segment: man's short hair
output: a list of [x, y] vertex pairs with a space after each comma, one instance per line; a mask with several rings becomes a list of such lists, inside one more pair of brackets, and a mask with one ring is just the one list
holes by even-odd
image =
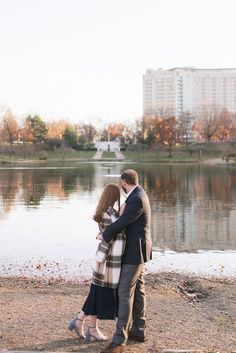
[[121, 179], [125, 181], [128, 185], [137, 185], [139, 181], [138, 180], [138, 174], [135, 170], [131, 169], [126, 169], [128, 170], [123, 171], [121, 175]]

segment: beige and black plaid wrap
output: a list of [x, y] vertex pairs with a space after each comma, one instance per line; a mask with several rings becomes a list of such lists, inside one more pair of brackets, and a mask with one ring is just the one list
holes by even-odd
[[[93, 267], [93, 271], [92, 282], [93, 283], [99, 286], [113, 288], [117, 288], [119, 283], [122, 256], [124, 252], [125, 244], [125, 236], [124, 232], [117, 235], [116, 239], [108, 243], [102, 240], [98, 246], [98, 248], [95, 257], [95, 262]], [[111, 224], [116, 221], [119, 216], [117, 212], [114, 209], [110, 208], [103, 214], [103, 218], [99, 225], [100, 230], [103, 231]]]

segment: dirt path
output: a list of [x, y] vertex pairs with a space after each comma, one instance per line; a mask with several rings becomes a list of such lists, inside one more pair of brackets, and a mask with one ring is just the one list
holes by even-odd
[[[197, 349], [201, 348], [208, 352], [232, 352], [236, 347], [236, 280], [230, 282], [219, 280], [202, 279], [167, 273], [147, 276], [148, 318], [148, 341], [141, 344], [130, 343], [124, 352], [131, 353], [157, 353], [169, 348], [182, 349], [186, 348]], [[72, 283], [51, 282], [47, 284], [33, 279], [0, 278], [0, 349], [25, 350], [73, 351], [90, 353], [99, 352], [107, 343], [88, 343], [77, 339], [75, 335], [67, 330], [68, 323], [80, 309], [88, 291], [88, 285]], [[114, 329], [114, 321], [101, 322], [104, 332], [111, 337]]]
[[124, 154], [123, 153], [119, 151], [115, 151], [115, 155], [118, 160], [124, 160], [125, 158]]
[[93, 158], [94, 160], [98, 160], [102, 158], [103, 152], [102, 151], [98, 151], [94, 154]]

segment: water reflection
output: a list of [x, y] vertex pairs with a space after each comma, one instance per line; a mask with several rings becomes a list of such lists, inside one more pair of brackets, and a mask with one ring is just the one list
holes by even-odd
[[[9, 233], [9, 223], [5, 218], [11, 214], [11, 231], [14, 231], [13, 221], [17, 230], [17, 237], [21, 237], [21, 228], [20, 219], [14, 220], [14, 213], [17, 209], [24, 210], [35, 209], [36, 222], [55, 222], [55, 219], [46, 218], [46, 214], [36, 209], [45, 210], [50, 206], [56, 213], [58, 208], [64, 208], [63, 218], [71, 210], [62, 205], [69, 204], [74, 207], [75, 201], [78, 208], [89, 207], [83, 216], [84, 227], [88, 224], [86, 232], [92, 231], [90, 223], [92, 213], [96, 205], [98, 196], [103, 186], [109, 181], [118, 182], [120, 172], [125, 168], [132, 167], [136, 169], [140, 176], [140, 183], [146, 190], [150, 198], [153, 217], [152, 230], [154, 246], [163, 249], [196, 251], [200, 249], [215, 250], [236, 249], [236, 170], [219, 167], [211, 167], [199, 165], [181, 165], [177, 166], [148, 164], [144, 165], [137, 164], [133, 165], [89, 163], [85, 164], [75, 164], [67, 168], [31, 169], [0, 169], [0, 227], [1, 233]], [[53, 223], [56, 232], [61, 240], [66, 235], [60, 233], [60, 229]], [[70, 224], [72, 232], [77, 230]], [[34, 229], [31, 236], [34, 237]]]
[[236, 245], [236, 236], [234, 230], [236, 226], [236, 174], [234, 169], [228, 169], [200, 166], [169, 166], [153, 167], [143, 173], [143, 182], [152, 200], [153, 220], [153, 230], [154, 244], [162, 248], [168, 247], [173, 250], [188, 250], [192, 251], [200, 249], [216, 249], [220, 250], [231, 249], [235, 249]]
[[84, 191], [92, 192], [95, 186], [94, 167], [91, 163], [82, 168], [60, 169], [57, 168], [53, 169], [5, 169], [0, 169], [0, 199], [3, 206], [3, 210], [7, 213], [11, 211], [12, 205], [19, 196], [26, 206], [38, 206], [45, 196], [55, 197], [59, 199], [65, 199], [71, 194], [79, 190], [80, 189]]

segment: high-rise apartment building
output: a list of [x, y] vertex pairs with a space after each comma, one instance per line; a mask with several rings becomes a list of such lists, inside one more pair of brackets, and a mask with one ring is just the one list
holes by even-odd
[[188, 113], [193, 117], [201, 109], [205, 106], [215, 107], [221, 109], [226, 109], [230, 112], [236, 114], [236, 69], [197, 69], [193, 67], [185, 67], [181, 68], [175, 68], [167, 70], [159, 69], [156, 70], [148, 69], [143, 77], [143, 100], [144, 104], [143, 111], [144, 115], [148, 116], [155, 115], [171, 115], [178, 118], [184, 113]]

